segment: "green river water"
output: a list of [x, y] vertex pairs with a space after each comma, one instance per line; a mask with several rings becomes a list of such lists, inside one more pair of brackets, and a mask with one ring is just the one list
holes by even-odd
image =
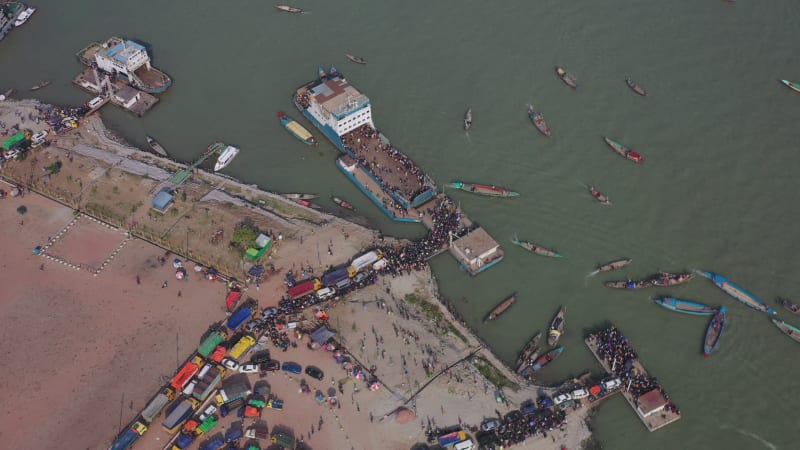
[[[143, 147], [145, 133], [155, 136], [177, 159], [192, 160], [214, 139], [238, 145], [243, 151], [225, 172], [269, 190], [315, 192], [326, 198], [333, 193], [351, 200], [369, 225], [397, 235], [419, 236], [423, 226], [391, 223], [334, 167], [335, 148], [325, 141], [315, 151], [293, 140], [274, 117], [279, 109], [300, 118], [289, 98], [295, 87], [315, 77], [317, 66], [335, 64], [356, 87], [371, 98], [376, 126], [441, 184], [456, 179], [501, 185], [523, 193], [518, 199], [499, 201], [453, 193], [465, 211], [505, 245], [507, 257], [500, 265], [472, 279], [447, 254], [432, 262], [443, 292], [504, 360], [511, 361], [533, 332], [545, 329], [560, 304], [567, 304], [566, 352], [544, 375], [549, 382], [599, 367], [582, 341], [589, 330], [614, 322], [631, 340], [647, 369], [657, 377], [683, 412], [683, 420], [649, 434], [622, 397], [602, 405], [594, 422], [599, 438], [607, 449], [796, 449], [800, 431], [797, 409], [800, 347], [775, 329], [764, 315], [743, 307], [702, 278], [677, 288], [629, 292], [604, 289], [603, 280], [644, 277], [659, 270], [705, 269], [723, 274], [773, 305], [777, 295], [800, 299], [797, 220], [800, 215], [793, 186], [800, 163], [797, 122], [800, 117], [800, 97], [777, 82], [780, 77], [799, 81], [800, 1], [772, 0], [767, 2], [590, 0], [397, 2], [296, 0], [310, 14], [282, 15], [264, 0], [212, 1], [161, 1], [37, 0], [39, 10], [29, 23], [0, 42], [0, 88], [23, 91], [43, 78], [54, 83], [34, 96], [50, 103], [79, 104], [91, 97], [70, 83], [81, 67], [74, 54], [88, 43], [116, 34], [150, 44], [155, 65], [173, 76], [175, 83], [146, 118], [139, 119], [110, 106], [102, 111], [110, 127]], [[704, 361], [701, 342], [708, 320], [675, 314], [653, 305], [650, 297], [665, 294], [729, 307], [729, 326], [718, 353]], [[487, 327], [478, 326], [487, 311], [512, 290], [520, 292], [520, 300], [509, 313]], [[514, 235], [560, 251], [565, 257], [556, 261], [528, 254], [507, 242]], [[617, 157], [601, 140], [605, 134], [643, 153], [647, 163], [639, 166]], [[595, 265], [625, 256], [635, 261], [625, 272], [586, 278]], [[548, 141], [535, 130], [525, 113], [528, 102], [536, 105], [555, 132]], [[554, 75], [553, 66], [562, 65], [577, 77], [580, 88], [573, 92]], [[611, 198], [613, 207], [600, 206], [589, 196], [584, 184], [593, 184]], [[645, 99], [634, 94], [623, 82], [629, 74], [650, 92]], [[466, 107], [474, 110], [474, 128], [466, 135], [460, 124]], [[359, 67], [343, 58], [349, 52], [366, 58], [369, 65]], [[800, 321], [781, 309], [780, 317], [799, 325]]]

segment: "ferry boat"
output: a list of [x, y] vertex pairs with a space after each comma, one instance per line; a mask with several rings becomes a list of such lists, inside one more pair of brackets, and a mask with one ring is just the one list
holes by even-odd
[[172, 79], [163, 72], [151, 65], [151, 59], [143, 45], [133, 41], [115, 37], [111, 37], [102, 44], [97, 42], [91, 43], [77, 54], [80, 61], [87, 66], [96, 68], [100, 71], [117, 77], [136, 89], [153, 94], [164, 93], [172, 84]]
[[240, 150], [233, 146], [228, 145], [221, 143], [215, 143], [209, 148], [213, 149], [216, 145], [216, 147], [220, 148], [224, 147], [224, 150], [222, 150], [215, 164], [214, 171], [219, 171], [226, 167], [238, 154]]
[[29, 18], [36, 12], [36, 7], [29, 7], [19, 14], [19, 15], [14, 23], [14, 27], [18, 27], [26, 23]]
[[305, 144], [317, 147], [318, 143], [311, 133], [305, 128], [293, 119], [282, 112], [278, 112], [278, 117], [281, 123], [292, 135]]

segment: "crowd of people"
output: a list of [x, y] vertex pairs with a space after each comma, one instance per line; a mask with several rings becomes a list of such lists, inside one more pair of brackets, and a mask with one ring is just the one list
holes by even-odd
[[500, 440], [504, 449], [508, 447], [539, 435], [547, 437], [547, 431], [553, 431], [562, 427], [566, 424], [566, 413], [561, 410], [544, 409], [531, 414], [523, 414], [519, 417], [513, 420], [504, 420], [502, 424], [496, 429], [496, 433]]

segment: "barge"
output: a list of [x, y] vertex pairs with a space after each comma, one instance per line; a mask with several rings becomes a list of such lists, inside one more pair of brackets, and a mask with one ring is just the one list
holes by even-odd
[[83, 64], [91, 68], [95, 67], [102, 72], [123, 80], [132, 87], [150, 94], [159, 94], [165, 92], [172, 84], [172, 79], [163, 72], [151, 65], [149, 54], [144, 46], [131, 40], [127, 40], [117, 37], [111, 37], [103, 43], [94, 42], [78, 52], [77, 57]]

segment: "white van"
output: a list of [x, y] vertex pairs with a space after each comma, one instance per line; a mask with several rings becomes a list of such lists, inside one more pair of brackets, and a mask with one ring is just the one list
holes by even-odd
[[459, 442], [454, 445], [454, 450], [470, 450], [474, 449], [474, 444], [472, 440], [468, 439], [463, 441]]
[[332, 288], [328, 287], [324, 287], [316, 291], [316, 295], [320, 300], [324, 300], [328, 298], [329, 298], [335, 294], [335, 290]]
[[42, 131], [35, 133], [31, 138], [32, 143], [36, 144], [37, 142], [40, 143], [44, 141], [49, 134], [49, 130], [42, 130]]
[[93, 109], [99, 106], [103, 103], [104, 99], [104, 98], [99, 96], [90, 100], [87, 104], [87, 106], [91, 109]]

